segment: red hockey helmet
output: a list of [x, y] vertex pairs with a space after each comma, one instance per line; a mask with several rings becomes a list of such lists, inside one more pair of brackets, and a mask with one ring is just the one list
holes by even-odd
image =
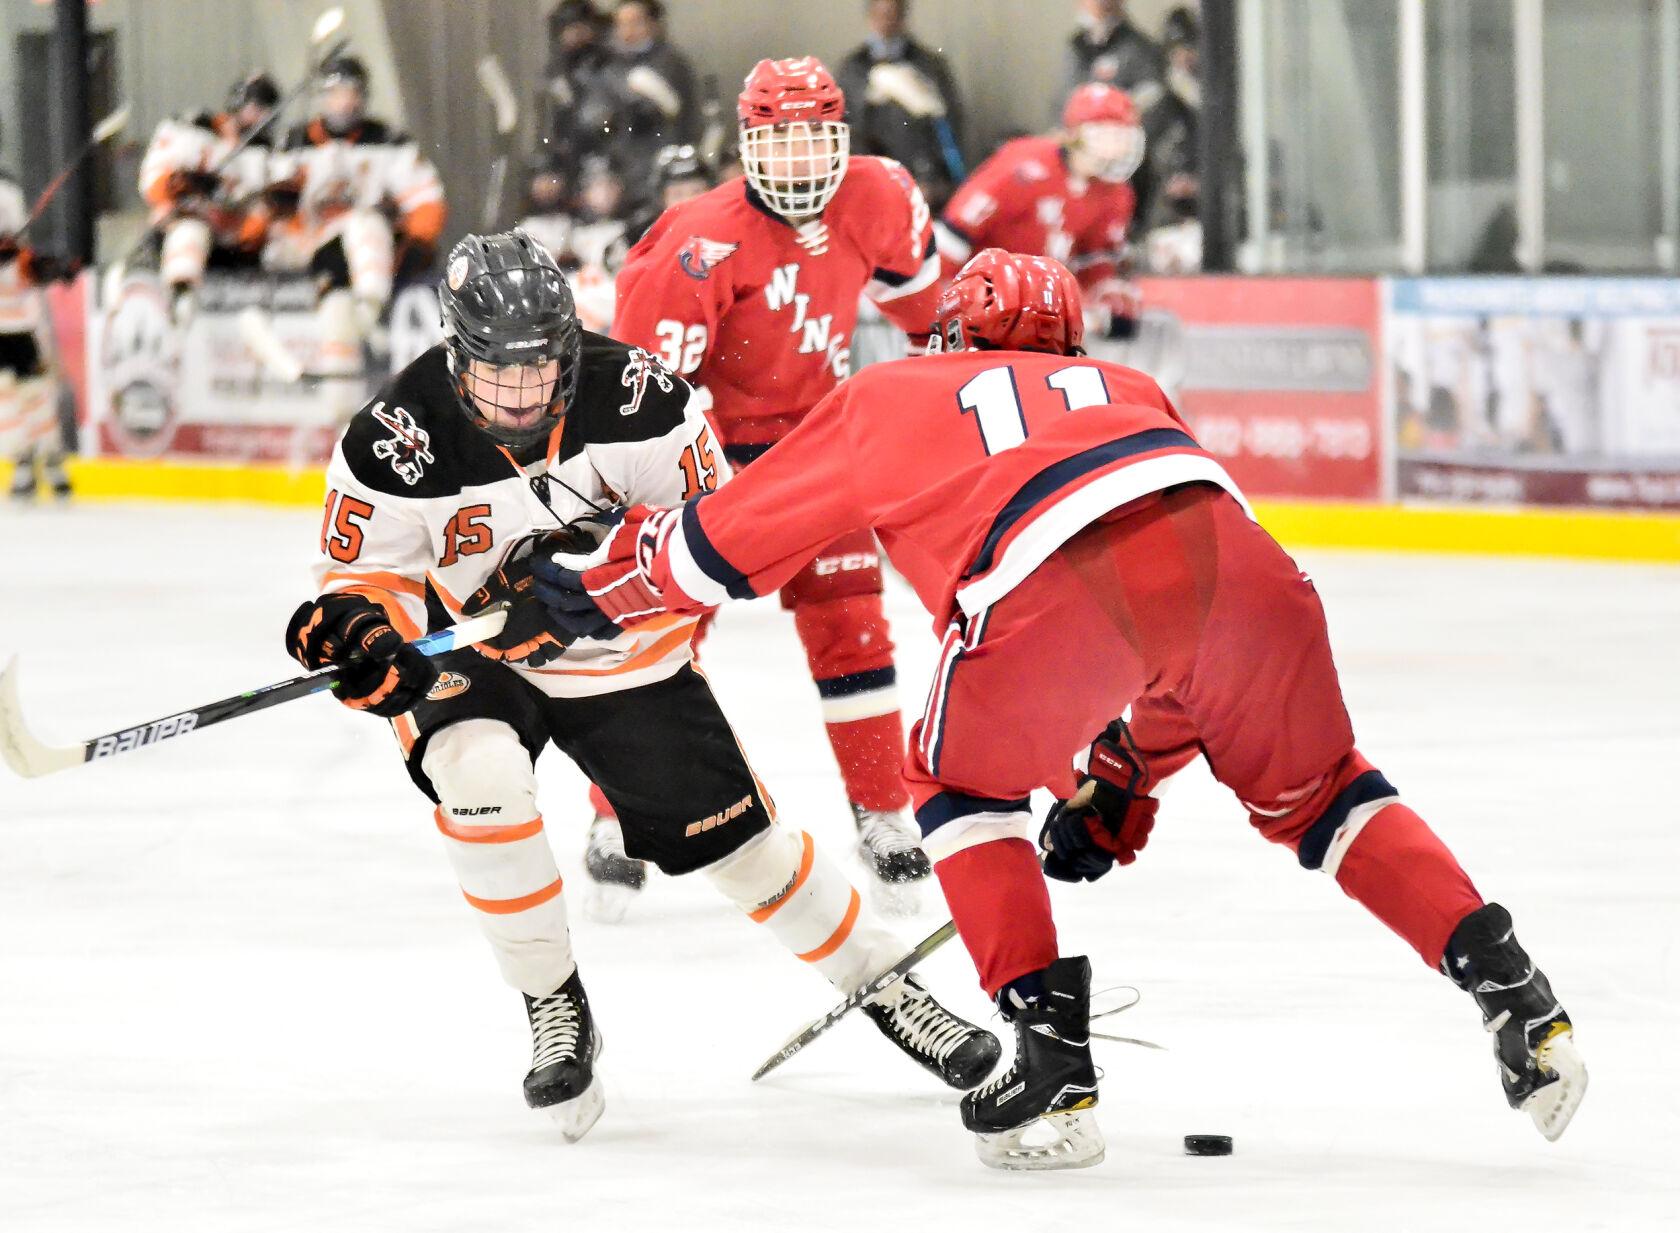
[[1145, 135], [1135, 103], [1126, 92], [1105, 83], [1089, 82], [1075, 89], [1064, 106], [1062, 121], [1070, 148], [1089, 169], [1087, 173], [1103, 180], [1125, 181], [1136, 171], [1144, 155]]
[[1054, 259], [987, 248], [970, 259], [943, 290], [936, 307], [934, 332], [946, 351], [982, 348], [1076, 354], [1084, 333], [1080, 289], [1071, 271]]
[[849, 154], [849, 127], [845, 121], [844, 95], [831, 73], [814, 56], [791, 59], [759, 61], [746, 78], [738, 102], [741, 159], [746, 178], [767, 207], [791, 221], [819, 215], [834, 195], [844, 176]]

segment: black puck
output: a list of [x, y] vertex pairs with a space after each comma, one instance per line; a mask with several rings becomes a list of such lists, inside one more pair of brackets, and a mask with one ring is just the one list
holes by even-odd
[[1195, 1156], [1227, 1156], [1233, 1153], [1233, 1140], [1229, 1135], [1207, 1134], [1187, 1134], [1183, 1139], [1185, 1154]]

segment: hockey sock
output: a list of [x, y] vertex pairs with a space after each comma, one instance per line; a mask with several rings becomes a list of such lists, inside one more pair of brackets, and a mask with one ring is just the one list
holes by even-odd
[[841, 868], [821, 852], [808, 834], [775, 824], [703, 871], [711, 881], [756, 922], [765, 926], [799, 960], [809, 963], [841, 991], [849, 993], [901, 958], [907, 948], [879, 925]]
[[598, 786], [591, 781], [587, 797], [596, 817], [617, 818], [616, 811]]
[[982, 988], [993, 998], [1009, 981], [1047, 967], [1058, 958], [1057, 936], [1046, 886], [1033, 845], [1022, 838], [987, 841], [961, 850], [936, 862], [935, 869], [958, 930], [974, 961]]
[[900, 711], [894, 710], [886, 714], [844, 722], [826, 722], [827, 733], [846, 788], [849, 801], [871, 811], [897, 811], [907, 807], [910, 799], [901, 774], [906, 743]]
[[1437, 969], [1450, 936], [1461, 921], [1484, 902], [1457, 860], [1419, 815], [1402, 803], [1391, 803], [1376, 812], [1345, 849], [1333, 873], [1339, 886], [1414, 948], [1429, 966]]

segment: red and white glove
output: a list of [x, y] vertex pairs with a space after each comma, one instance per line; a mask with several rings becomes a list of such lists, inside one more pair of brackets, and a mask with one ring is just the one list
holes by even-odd
[[536, 597], [548, 608], [554, 623], [573, 637], [607, 640], [622, 633], [623, 628], [662, 614], [667, 610], [651, 574], [654, 559], [667, 536], [678, 526], [682, 511], [637, 505], [622, 511], [622, 519], [591, 553], [536, 550], [531, 563]]
[[1142, 311], [1141, 293], [1136, 283], [1118, 278], [1108, 278], [1098, 283], [1084, 294], [1088, 331], [1111, 339], [1122, 340], [1134, 337]]

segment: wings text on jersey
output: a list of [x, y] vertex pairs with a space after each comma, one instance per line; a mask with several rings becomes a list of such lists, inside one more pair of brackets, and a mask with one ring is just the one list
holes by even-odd
[[833, 330], [833, 313], [816, 316], [809, 315], [810, 295], [798, 291], [797, 283], [800, 267], [798, 263], [788, 263], [775, 269], [765, 289], [766, 304], [772, 312], [783, 312], [791, 306], [793, 311], [789, 332], [800, 335], [798, 354], [823, 354], [837, 379], [843, 380], [850, 375], [850, 352], [844, 332]]

